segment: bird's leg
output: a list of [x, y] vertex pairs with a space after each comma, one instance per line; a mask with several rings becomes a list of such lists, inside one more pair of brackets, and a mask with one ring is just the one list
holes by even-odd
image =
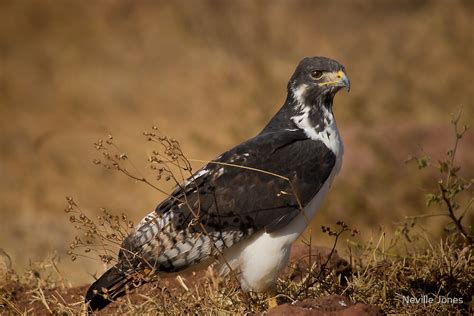
[[278, 299], [277, 294], [276, 285], [273, 285], [272, 287], [267, 290], [268, 302], [268, 309], [270, 309], [274, 308], [278, 306]]

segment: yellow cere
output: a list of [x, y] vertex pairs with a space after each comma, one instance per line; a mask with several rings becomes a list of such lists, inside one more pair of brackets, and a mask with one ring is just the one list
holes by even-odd
[[340, 83], [345, 76], [344, 72], [341, 70], [340, 69], [337, 73], [335, 72], [328, 73], [326, 76], [331, 79], [333, 79], [333, 80], [321, 83], [319, 83], [319, 86], [324, 86], [336, 84]]

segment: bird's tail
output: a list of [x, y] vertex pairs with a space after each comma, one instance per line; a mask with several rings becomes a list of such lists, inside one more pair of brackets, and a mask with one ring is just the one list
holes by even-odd
[[130, 290], [133, 285], [134, 276], [123, 272], [119, 267], [115, 266], [108, 270], [90, 286], [86, 294], [85, 302], [88, 304], [88, 310], [90, 313], [102, 309], [119, 297], [123, 296], [128, 288]]

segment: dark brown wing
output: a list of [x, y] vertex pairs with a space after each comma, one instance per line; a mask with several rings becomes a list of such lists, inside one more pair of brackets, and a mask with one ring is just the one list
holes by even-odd
[[137, 229], [136, 233], [129, 237], [124, 246], [133, 253], [139, 253], [160, 270], [169, 272], [178, 271], [190, 265], [204, 260], [216, 252], [214, 248], [221, 250], [234, 244], [250, 236], [255, 232], [263, 230], [273, 232], [289, 223], [300, 212], [298, 200], [304, 206], [316, 195], [330, 174], [335, 164], [335, 154], [321, 142], [308, 139], [302, 130], [285, 131], [261, 134], [239, 145], [208, 164], [174, 191], [171, 196], [158, 205], [154, 213], [150, 214], [149, 221]]

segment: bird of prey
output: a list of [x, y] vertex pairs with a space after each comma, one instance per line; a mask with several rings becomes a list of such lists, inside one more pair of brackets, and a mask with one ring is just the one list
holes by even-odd
[[132, 233], [124, 240], [118, 256], [118, 263], [103, 274], [86, 292], [86, 301], [90, 311], [100, 310], [129, 289], [136, 287], [136, 275], [158, 275], [164, 277], [203, 267], [215, 262], [219, 266], [218, 271], [223, 275], [234, 270], [243, 290], [261, 292], [274, 285], [280, 271], [287, 265], [292, 244], [303, 232], [320, 206], [342, 164], [343, 146], [333, 113], [333, 97], [342, 88], [350, 89], [350, 83], [343, 66], [335, 60], [323, 57], [311, 57], [302, 59], [288, 82], [286, 102], [258, 135], [238, 145], [211, 161], [180, 185], [148, 215], [140, 222]]

